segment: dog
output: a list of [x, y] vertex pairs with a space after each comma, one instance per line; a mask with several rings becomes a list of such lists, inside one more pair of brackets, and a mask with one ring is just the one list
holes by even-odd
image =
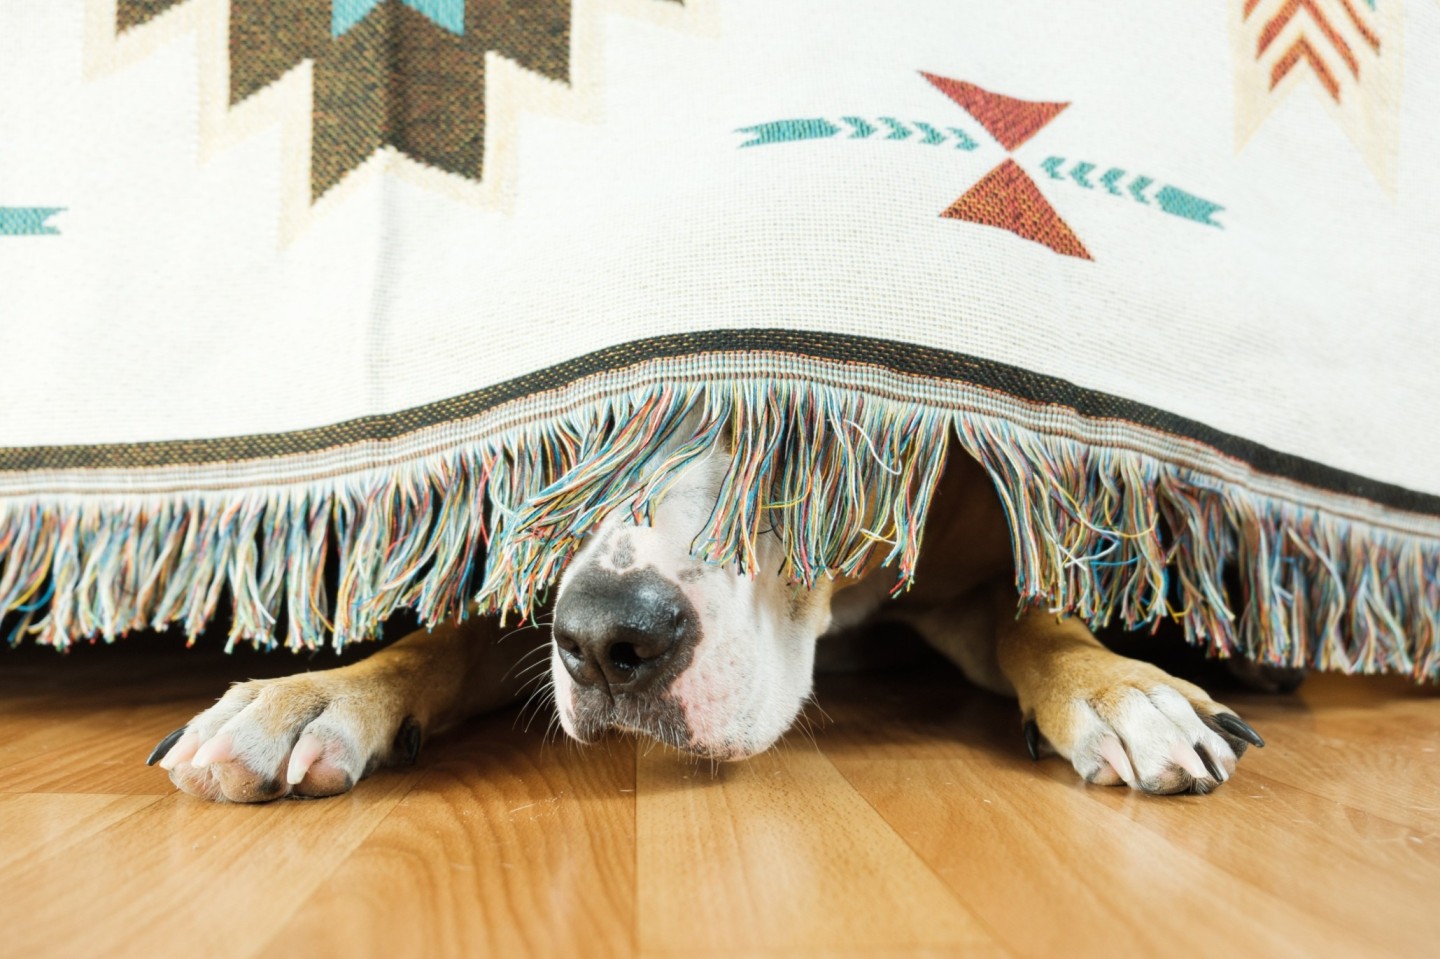
[[[548, 648], [550, 689], [564, 733], [585, 744], [615, 730], [647, 736], [703, 758], [738, 761], [765, 750], [787, 731], [811, 694], [817, 643], [881, 620], [905, 622], [955, 663], [974, 684], [1018, 699], [1025, 742], [1033, 758], [1051, 750], [1068, 760], [1083, 780], [1156, 794], [1205, 793], [1230, 779], [1248, 746], [1265, 745], [1253, 728], [1198, 686], [1104, 647], [1081, 620], [1017, 603], [1009, 532], [997, 493], [979, 464], [964, 456], [951, 457], [936, 491], [912, 588], [893, 598], [894, 570], [820, 580], [812, 587], [794, 585], [781, 576], [782, 544], [773, 533], [758, 538], [754, 576], [694, 559], [690, 544], [709, 519], [724, 477], [723, 456], [698, 459], [655, 505], [647, 526], [618, 510], [602, 522], [567, 565], [554, 601]], [[480, 712], [515, 701], [523, 684], [517, 664], [535, 645], [502, 641], [494, 618], [480, 617], [412, 634], [349, 666], [235, 685], [209, 708], [163, 739], [151, 755], [181, 790], [204, 799], [242, 802], [339, 795], [378, 767], [414, 761], [423, 739]]]

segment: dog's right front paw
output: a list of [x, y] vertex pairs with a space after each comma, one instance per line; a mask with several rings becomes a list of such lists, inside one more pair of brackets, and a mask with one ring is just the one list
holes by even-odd
[[168, 770], [172, 781], [179, 789], [203, 799], [261, 803], [289, 795], [315, 798], [343, 793], [381, 764], [396, 760], [413, 761], [422, 737], [418, 723], [376, 698], [365, 684], [334, 670], [236, 684], [216, 703], [162, 740], [146, 762]]

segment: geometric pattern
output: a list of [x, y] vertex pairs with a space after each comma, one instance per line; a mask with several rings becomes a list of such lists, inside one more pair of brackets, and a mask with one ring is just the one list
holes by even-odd
[[[1082, 243], [1042, 194], [1035, 182], [1013, 159], [1006, 159], [947, 208], [940, 216], [1004, 229], [1021, 237], [1043, 245], [1060, 254], [1088, 260], [1093, 259]], [[990, 92], [974, 84], [921, 72], [929, 83], [972, 115], [1009, 152], [1023, 144], [1067, 107], [1069, 103], [1028, 101]]]
[[1040, 192], [1035, 183], [1012, 158], [1008, 158], [987, 174], [943, 212], [940, 216], [1000, 228], [1048, 247], [1058, 253], [1087, 260], [1093, 259], [1082, 243]]
[[848, 130], [848, 140], [867, 139], [877, 134], [884, 134], [878, 138], [890, 141], [902, 141], [929, 146], [946, 145], [952, 137], [955, 141], [953, 149], [968, 151], [975, 150], [979, 145], [964, 129], [916, 120], [902, 121], [890, 116], [868, 118], [848, 114], [834, 121], [824, 118], [810, 118], [773, 121], [739, 129], [735, 132], [750, 134], [751, 138], [739, 146], [750, 147], [797, 140], [830, 138]]
[[[1002, 229], [1063, 255], [1088, 260], [1094, 257], [1046, 198], [1036, 182], [1014, 159], [1006, 158], [945, 209], [939, 216]], [[793, 118], [755, 124], [736, 130], [749, 138], [738, 146], [748, 148], [800, 141], [842, 138], [846, 140], [885, 140], [943, 147], [969, 152], [981, 145], [962, 128], [915, 120], [902, 121], [890, 116], [871, 118], [847, 114], [835, 119], [823, 117]], [[1130, 199], [1149, 208], [1197, 223], [1224, 228], [1213, 216], [1225, 209], [1216, 203], [1167, 183], [1148, 193], [1155, 180], [1116, 166], [1102, 168], [1085, 160], [1072, 161], [1066, 171], [1064, 157], [1051, 155], [1038, 165], [1051, 180], [1066, 180], [1086, 189]], [[1023, 100], [987, 90], [972, 83], [920, 71], [922, 76], [937, 90], [968, 112], [1008, 153], [1022, 146], [1069, 106], [1068, 102]]]
[[1012, 152], [1036, 133], [1069, 105], [1065, 102], [1043, 102], [1027, 101], [988, 91], [972, 83], [950, 79], [921, 71], [926, 80], [973, 116], [1008, 151]]
[[[465, 0], [400, 0], [405, 4], [456, 35], [464, 33], [464, 10]], [[332, 0], [332, 35], [340, 36], [367, 16], [381, 0]]]
[[1231, 0], [1231, 31], [1235, 73], [1237, 149], [1244, 147], [1270, 115], [1298, 85], [1309, 86], [1319, 97], [1360, 152], [1380, 185], [1393, 195], [1396, 172], [1403, 11], [1396, 0]]
[[1214, 219], [1214, 215], [1222, 211], [1222, 206], [1171, 185], [1161, 185], [1152, 195], [1146, 192], [1155, 182], [1151, 177], [1140, 174], [1128, 177], [1125, 168], [1111, 166], [1100, 172], [1101, 167], [1094, 163], [1078, 160], [1072, 161], [1066, 171], [1066, 157], [1051, 155], [1039, 164], [1051, 179], [1071, 182], [1089, 190], [1103, 189], [1110, 195], [1128, 198], [1163, 212], [1199, 223], [1223, 228], [1223, 224]]
[[[313, 63], [311, 198], [316, 200], [375, 152], [387, 146], [427, 165], [478, 181], [484, 157], [486, 54], [492, 50], [553, 81], [568, 82], [569, 0], [543, 0], [525, 4], [466, 3], [458, 35], [412, 4], [385, 0], [368, 4], [331, 0], [231, 0], [229, 14], [229, 103], [232, 108], [271, 85], [306, 59]], [[119, 0], [116, 24], [122, 31], [184, 0]]]
[[64, 208], [40, 207], [0, 207], [0, 236], [27, 236], [58, 235], [60, 230], [48, 221], [57, 214], [63, 212]]
[[[202, 154], [229, 146], [270, 122], [283, 126], [288, 169], [281, 242], [295, 238], [310, 221], [309, 208], [378, 155], [383, 164], [435, 188], [491, 206], [507, 209], [514, 152], [509, 140], [520, 111], [588, 117], [596, 108], [595, 75], [602, 66], [595, 39], [612, 10], [678, 27], [682, 0], [175, 0], [87, 0], [94, 11], [110, 11], [109, 24], [90, 53], [91, 71], [108, 71], [181, 34], [194, 31], [201, 38]], [[581, 69], [579, 89], [572, 82], [573, 66]], [[500, 166], [486, 176], [487, 158]]]

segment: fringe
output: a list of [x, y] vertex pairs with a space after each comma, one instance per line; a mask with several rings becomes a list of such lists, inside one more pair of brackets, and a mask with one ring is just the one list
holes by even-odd
[[[51, 646], [180, 624], [192, 644], [228, 595], [232, 614], [228, 642], [301, 650], [371, 638], [394, 611], [412, 608], [428, 626], [477, 611], [531, 617], [587, 534], [612, 510], [628, 510], [639, 522], [688, 467], [728, 446], [728, 467], [717, 503], [694, 547], [697, 557], [754, 572], [757, 539], [773, 530], [785, 545], [785, 575], [808, 586], [822, 577], [894, 566], [899, 591], [913, 579], [927, 512], [952, 439], [984, 466], [1009, 518], [1020, 597], [1080, 615], [1094, 625], [1154, 626], [1167, 617], [1182, 623], [1188, 640], [1212, 653], [1279, 665], [1440, 679], [1440, 543], [1296, 505], [1148, 455], [1026, 429], [998, 417], [870, 395], [860, 390], [766, 378], [661, 385], [603, 399], [557, 417], [413, 463], [310, 484], [220, 493], [0, 499], [0, 615], [12, 614], [11, 644], [28, 634]], [[327, 594], [327, 565], [336, 569], [334, 598]]]

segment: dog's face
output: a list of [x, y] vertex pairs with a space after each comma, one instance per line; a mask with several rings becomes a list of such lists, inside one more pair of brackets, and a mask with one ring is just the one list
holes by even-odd
[[815, 642], [829, 624], [833, 583], [826, 581], [811, 589], [793, 585], [780, 575], [781, 545], [774, 533], [762, 536], [758, 545], [759, 573], [753, 579], [737, 571], [695, 561], [690, 547], [711, 514], [723, 479], [721, 456], [695, 463], [654, 508], [652, 525], [636, 526], [625, 516], [612, 514], [578, 552], [563, 577], [555, 604], [551, 666], [561, 725], [572, 737], [587, 743], [611, 728], [641, 733], [702, 756], [727, 760], [747, 757], [768, 748], [791, 724], [811, 691]]

